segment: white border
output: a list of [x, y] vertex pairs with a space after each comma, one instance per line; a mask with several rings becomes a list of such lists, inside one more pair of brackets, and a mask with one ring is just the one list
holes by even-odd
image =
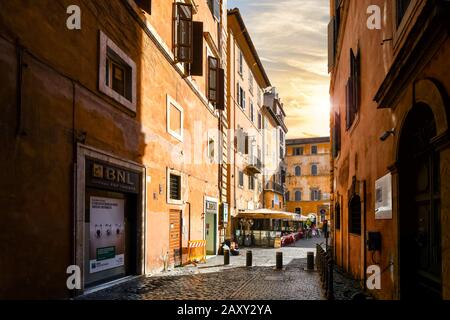
[[[99, 90], [130, 110], [136, 113], [136, 99], [137, 95], [136, 91], [137, 79], [137, 72], [136, 63], [117, 46], [112, 40], [107, 37], [107, 35], [100, 30], [99, 71]], [[115, 52], [120, 58], [128, 64], [131, 69], [132, 73], [131, 77], [132, 85], [131, 95], [132, 93], [131, 101], [128, 100], [123, 96], [116, 92], [111, 88], [106, 85], [106, 76], [105, 74], [107, 51], [108, 48]]]
[[[167, 112], [167, 117], [166, 121], [167, 131], [170, 134], [175, 138], [181, 142], [183, 142], [184, 138], [184, 109], [179, 105], [177, 101], [167, 94], [166, 106]], [[170, 125], [170, 106], [172, 105], [181, 112], [181, 134], [179, 134], [175, 131], [171, 130]]]

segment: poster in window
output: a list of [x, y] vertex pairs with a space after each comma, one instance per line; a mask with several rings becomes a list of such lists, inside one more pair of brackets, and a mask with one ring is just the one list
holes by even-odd
[[375, 186], [375, 219], [377, 220], [388, 219], [392, 219], [392, 177], [390, 173], [389, 173], [376, 181]]
[[90, 273], [95, 273], [123, 266], [124, 265], [125, 241], [124, 214], [125, 201], [122, 199], [118, 199], [98, 197], [90, 197], [90, 249], [89, 255], [90, 269]]

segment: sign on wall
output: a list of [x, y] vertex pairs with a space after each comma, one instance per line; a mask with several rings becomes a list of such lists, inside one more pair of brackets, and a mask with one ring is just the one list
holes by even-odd
[[118, 199], [98, 197], [90, 197], [90, 251], [89, 255], [90, 259], [90, 273], [94, 273], [122, 266], [124, 265], [125, 241], [124, 210], [125, 201], [122, 199]]
[[377, 220], [388, 219], [392, 219], [392, 177], [391, 172], [376, 181], [375, 186], [375, 219]]

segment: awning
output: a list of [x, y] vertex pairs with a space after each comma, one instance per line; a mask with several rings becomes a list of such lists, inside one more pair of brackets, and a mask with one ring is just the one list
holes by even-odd
[[241, 211], [237, 214], [236, 218], [259, 219], [280, 219], [294, 221], [306, 221], [307, 217], [302, 216], [302, 215], [290, 212], [273, 210], [264, 208], [264, 209], [249, 210]]

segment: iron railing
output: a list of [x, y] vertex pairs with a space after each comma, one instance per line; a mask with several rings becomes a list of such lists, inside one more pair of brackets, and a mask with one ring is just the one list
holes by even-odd
[[316, 244], [316, 262], [317, 268], [319, 272], [322, 287], [325, 291], [325, 295], [328, 300], [334, 300], [333, 272], [333, 261], [332, 252], [330, 247], [326, 246], [326, 251], [320, 244]]

